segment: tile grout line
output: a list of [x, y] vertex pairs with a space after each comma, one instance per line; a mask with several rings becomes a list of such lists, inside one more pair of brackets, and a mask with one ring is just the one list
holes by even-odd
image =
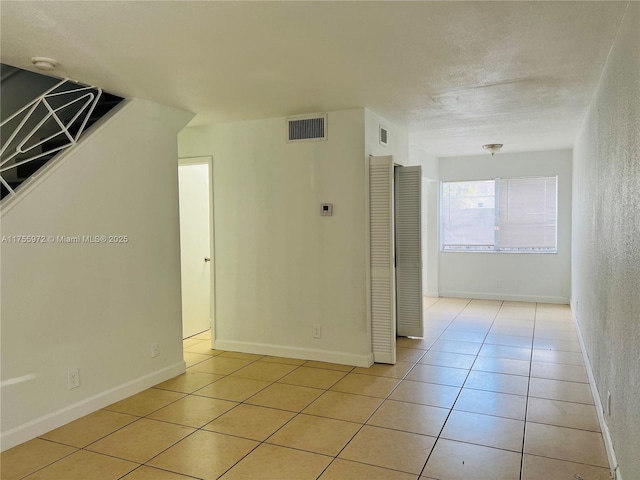
[[164, 469], [165, 468], [155, 467], [149, 466], [145, 464], [139, 464], [136, 468], [118, 478], [118, 480], [126, 480], [126, 477], [130, 475], [144, 467], [156, 469], [165, 472], [172, 474], [177, 474], [189, 479], [198, 480], [205, 480], [201, 477], [196, 477], [183, 473], [179, 473]]
[[[241, 402], [237, 402], [237, 405], [215, 417], [209, 422], [200, 427], [194, 427], [190, 426], [158, 419], [149, 418], [149, 416], [173, 404], [190, 396], [197, 396], [203, 398], [211, 398], [215, 400], [222, 400], [227, 401], [229, 400], [220, 399], [213, 397], [205, 397], [196, 395], [195, 393], [205, 387], [223, 379], [231, 376], [232, 374], [261, 360], [264, 356], [259, 357], [261, 358], [257, 358], [245, 365], [224, 375], [220, 378], [190, 393], [170, 390], [157, 389], [157, 390], [170, 391], [177, 393], [183, 394], [183, 396], [142, 416], [126, 413], [129, 415], [137, 417], [134, 421], [115, 430], [106, 435], [97, 439], [83, 447], [74, 447], [53, 441], [49, 442], [76, 448], [76, 450], [61, 458], [41, 468], [45, 468], [61, 460], [66, 457], [78, 452], [82, 450], [96, 454], [103, 455], [113, 458], [133, 463], [139, 465], [135, 469], [127, 473], [126, 475], [138, 469], [142, 466], [146, 466], [151, 461], [168, 450], [197, 432], [197, 431], [201, 430], [212, 421], [233, 410], [239, 406], [245, 404], [245, 402], [267, 388], [277, 383], [282, 379], [300, 368], [303, 364], [298, 365], [291, 371], [274, 380], [268, 385], [251, 395]], [[177, 441], [142, 463], [128, 459], [105, 453], [97, 452], [90, 450], [87, 448], [101, 440], [129, 426], [138, 422], [143, 419], [146, 419], [156, 421], [173, 425], [194, 428], [194, 431]], [[296, 413], [293, 417], [264, 440], [259, 442], [254, 448], [232, 465], [229, 469], [233, 468], [235, 465], [256, 449], [272, 436], [302, 413], [302, 410]], [[303, 410], [313, 403], [343, 378], [354, 370], [353, 367], [351, 370], [347, 371], [343, 377], [336, 381], [319, 396], [302, 409]], [[202, 362], [211, 359], [220, 355], [209, 355], [210, 358], [202, 360]], [[117, 413], [124, 413], [114, 410], [109, 410], [105, 408], [106, 411]], [[220, 432], [212, 432], [208, 430], [203, 431], [227, 435]], [[245, 437], [241, 437], [230, 435], [228, 435], [236, 438], [241, 438], [245, 439]], [[243, 379], [245, 377], [238, 377], [239, 379]], [[236, 358], [234, 357], [224, 357], [227, 358]], [[295, 449], [301, 451], [306, 451], [299, 449]], [[197, 362], [194, 366], [201, 362]], [[50, 440], [43, 439], [42, 440], [48, 441]], [[317, 452], [309, 452], [313, 454]], [[270, 407], [262, 407], [265, 408], [272, 408]], [[222, 475], [223, 475], [227, 472], [225, 471]], [[31, 472], [31, 474], [36, 472]]]
[[[343, 376], [326, 389], [316, 389], [325, 391], [310, 402], [298, 412], [257, 405], [250, 404], [246, 402], [271, 386], [279, 382], [280, 380], [296, 371], [305, 365], [307, 362], [306, 360], [303, 364], [295, 365], [295, 368], [273, 381], [268, 385], [256, 392], [250, 395], [231, 409], [216, 417], [199, 429], [200, 430], [211, 422], [242, 405], [254, 406], [262, 408], [270, 408], [281, 411], [286, 411], [294, 414], [292, 417], [263, 440], [259, 441], [258, 440], [248, 439], [259, 443], [256, 446], [239, 459], [219, 476], [216, 478], [220, 478], [257, 449], [264, 444], [277, 446], [266, 442], [270, 438], [300, 415], [302, 411], [326, 393], [333, 386], [353, 371], [354, 367], [347, 371], [342, 371], [327, 369], [333, 371], [344, 373]], [[261, 360], [264, 356], [224, 376], [223, 379], [232, 375], [232, 374]], [[231, 436], [235, 438], [240, 438], [247, 439], [244, 437], [237, 437], [233, 435], [205, 430], [208, 432]], [[291, 448], [295, 450], [307, 452], [308, 451], [290, 447], [278, 446], [282, 448]], [[323, 455], [316, 452], [308, 452], [318, 455]], [[240, 379], [245, 377], [236, 377]], [[284, 386], [289, 384], [280, 384]], [[315, 367], [306, 367], [309, 368], [317, 368]], [[304, 387], [307, 388], [313, 388], [315, 387]]]
[[[399, 381], [383, 399], [379, 406], [371, 413], [363, 423], [357, 422], [352, 422], [348, 420], [334, 419], [331, 417], [323, 417], [319, 415], [308, 414], [304, 414], [303, 411], [326, 394], [332, 388], [347, 376], [354, 372], [355, 368], [352, 367], [349, 371], [333, 370], [344, 374], [327, 388], [309, 387], [305, 385], [300, 385], [280, 383], [282, 379], [297, 371], [302, 367], [306, 365], [306, 362], [294, 366], [286, 363], [274, 362], [267, 362], [285, 365], [289, 365], [295, 367], [290, 371], [273, 381], [269, 381], [269, 385], [265, 386], [240, 402], [232, 401], [237, 404], [228, 410], [213, 418], [200, 427], [194, 427], [190, 426], [158, 419], [153, 419], [148, 417], [158, 411], [190, 396], [201, 398], [208, 398], [216, 400], [230, 401], [221, 398], [209, 397], [202, 395], [198, 395], [197, 392], [219, 381], [229, 377], [246, 380], [255, 380], [250, 378], [231, 376], [236, 372], [259, 362], [268, 356], [260, 356], [252, 360], [247, 364], [224, 375], [215, 374], [221, 377], [191, 392], [180, 392], [173, 390], [158, 388], [155, 386], [149, 387], [156, 390], [173, 392], [183, 395], [179, 398], [172, 401], [165, 405], [150, 412], [143, 416], [128, 414], [136, 418], [131, 422], [122, 426], [82, 447], [77, 447], [52, 440], [36, 437], [42, 440], [76, 449], [74, 451], [26, 475], [31, 475], [60, 461], [80, 451], [85, 451], [101, 455], [126, 461], [131, 463], [137, 465], [134, 469], [124, 474], [123, 478], [144, 466], [147, 466], [149, 462], [200, 430], [211, 433], [216, 433], [222, 435], [254, 441], [257, 445], [234, 463], [231, 467], [221, 474], [221, 476], [226, 474], [230, 469], [234, 467], [263, 444], [274, 445], [266, 442], [270, 438], [296, 418], [301, 415], [307, 415], [358, 424], [361, 426], [347, 443], [342, 447], [338, 453], [334, 456], [294, 447], [280, 446], [281, 447], [328, 457], [332, 459], [324, 470], [320, 474], [321, 477], [327, 469], [331, 466], [342, 452], [371, 419], [382, 406], [386, 402], [390, 400], [390, 396], [395, 392], [400, 385], [415, 368], [426, 355], [430, 352], [439, 352], [432, 349], [436, 342], [441, 339], [445, 332], [450, 331], [449, 329], [458, 317], [463, 314], [464, 310], [469, 307], [472, 301], [468, 301], [465, 305], [462, 310], [457, 313], [440, 334], [430, 345], [417, 359], [407, 363], [413, 364], [405, 374], [401, 377], [386, 377], [383, 375], [368, 375], [375, 378], [391, 378]], [[209, 430], [204, 430], [205, 426], [232, 411], [241, 405], [246, 405], [277, 410], [282, 410], [275, 407], [248, 404], [246, 402], [264, 390], [275, 384], [297, 386], [322, 390], [322, 393], [299, 411], [285, 410], [295, 415], [272, 433], [265, 440], [259, 441], [221, 432], [217, 432]], [[87, 448], [105, 438], [137, 422], [144, 418], [151, 420], [194, 429], [193, 431], [157, 454], [145, 462], [141, 463], [112, 455], [88, 450]], [[528, 407], [530, 398], [539, 398], [530, 396], [531, 388], [531, 377], [535, 343], [538, 324], [539, 306], [536, 302], [534, 318], [533, 333], [531, 339], [531, 350], [529, 358], [529, 373], [527, 376], [527, 386], [523, 438], [521, 453], [520, 472], [520, 479], [523, 475], [524, 453], [527, 423], [539, 423], [543, 425], [551, 425], [568, 429], [592, 432], [602, 434], [602, 432], [597, 432], [580, 428], [536, 422], [530, 422], [527, 420], [528, 416]], [[421, 471], [422, 475], [431, 456], [437, 442], [440, 438], [446, 424], [456, 405], [475, 364], [480, 356], [480, 349], [474, 356], [474, 360], [469, 368], [466, 376], [454, 401], [449, 409], [449, 412], [438, 435]], [[486, 340], [496, 322], [501, 309], [504, 308], [504, 302], [502, 302], [481, 344], [481, 348], [486, 345], [493, 345], [486, 343]], [[206, 355], [209, 357], [190, 366], [185, 373], [189, 373], [189, 368], [193, 367], [205, 361], [219, 357], [221, 355]], [[546, 400], [568, 403], [573, 403], [581, 405], [591, 405], [580, 402], [574, 402], [563, 400], [558, 400], [548, 399]], [[551, 378], [549, 380], [572, 383], [579, 385], [586, 384], [583, 382], [574, 382], [570, 380], [559, 380]], [[555, 362], [540, 362], [552, 365], [559, 365], [580, 366]], [[373, 465], [365, 462], [354, 460], [349, 460], [364, 465]], [[531, 454], [537, 457], [554, 459], [554, 457], [547, 457], [543, 455]], [[199, 478], [180, 472], [175, 472], [190, 478]], [[104, 411], [119, 413], [126, 413], [114, 410], [108, 410], [105, 406]], [[388, 427], [374, 427], [397, 431], [403, 431]], [[362, 395], [361, 393], [341, 392], [342, 393], [353, 395]], [[157, 468], [164, 471], [173, 472], [173, 470], [166, 470], [160, 467], [148, 467], [153, 468]], [[400, 472], [404, 471], [386, 467], [379, 467]], [[482, 415], [494, 416], [502, 418], [512, 418], [510, 417], [501, 417], [498, 415], [484, 414]], [[481, 445], [475, 443], [460, 441], [462, 443], [467, 443], [471, 445]], [[508, 451], [514, 451], [495, 447], [487, 447]], [[380, 399], [380, 397], [372, 397], [369, 395], [363, 395], [367, 397]], [[585, 465], [592, 465], [581, 462], [573, 462]], [[452, 339], [452, 341], [461, 342], [465, 340], [460, 340]], [[427, 307], [427, 310], [437, 303], [437, 302]], [[564, 352], [566, 350], [549, 349]], [[509, 358], [498, 356], [494, 358]], [[569, 460], [555, 459], [561, 461], [567, 461]], [[184, 352], [188, 347], [183, 347]], [[565, 352], [575, 353], [568, 350]], [[236, 358], [234, 357], [223, 357], [226, 358]], [[499, 372], [490, 372], [488, 369], [487, 372], [494, 373]], [[409, 401], [404, 403], [414, 403]], [[505, 375], [514, 375], [512, 374], [502, 374]], [[431, 383], [429, 382], [419, 382], [422, 383]], [[432, 435], [423, 435], [432, 437]], [[310, 368], [318, 368], [316, 367], [307, 367]], [[515, 375], [518, 376], [526, 376], [524, 375]], [[201, 341], [206, 341], [206, 338]], [[438, 365], [432, 365], [437, 367]]]
[[531, 354], [529, 364], [529, 373], [527, 381], [527, 389], [525, 406], [524, 419], [524, 424], [521, 454], [520, 471], [520, 480], [522, 480], [523, 476], [524, 459], [525, 451], [526, 438], [528, 418], [529, 394], [530, 390], [531, 378], [533, 359], [534, 348], [535, 342], [535, 334], [536, 326], [538, 315], [538, 303], [536, 303], [534, 318], [533, 332], [531, 342]]
[[[302, 410], [299, 412], [295, 412], [294, 416], [282, 425], [275, 431], [265, 439], [260, 441], [249, 439], [258, 443], [257, 445], [236, 461], [230, 467], [220, 474], [217, 478], [221, 478], [223, 476], [260, 447], [265, 444], [268, 439], [291, 422], [300, 414]], [[273, 381], [268, 385], [253, 394], [250, 395], [242, 401], [237, 405], [228, 411], [221, 414], [205, 424], [198, 430], [202, 430], [202, 428], [223, 415], [235, 409], [241, 405], [246, 405], [257, 406], [251, 404], [245, 403], [249, 400], [263, 391], [275, 384], [280, 380], [290, 374], [294, 372], [305, 364], [297, 365], [294, 369]], [[226, 375], [222, 378], [226, 378], [230, 376], [234, 373], [257, 362], [262, 358], [264, 358], [264, 355], [250, 363]], [[227, 434], [219, 432], [210, 432], [225, 435]], [[315, 401], [314, 399], [309, 405]], [[245, 438], [243, 437], [235, 437], [238, 438]], [[269, 407], [262, 407], [265, 408], [271, 408]], [[242, 376], [237, 378], [243, 378]], [[321, 394], [317, 399], [318, 398], [323, 395]], [[343, 377], [347, 375], [345, 374]], [[305, 406], [303, 409], [307, 407]]]
[[[203, 431], [211, 433], [216, 433], [222, 435], [226, 435], [226, 434], [218, 432], [212, 432], [207, 430], [203, 430], [203, 427], [210, 423], [210, 422], [235, 409], [240, 405], [244, 404], [244, 402], [233, 402], [238, 404], [227, 411], [222, 413], [200, 427], [193, 427], [185, 425], [168, 422], [161, 420], [157, 420], [146, 417], [160, 410], [181, 400], [190, 396], [196, 396], [201, 397], [203, 396], [194, 395], [195, 391], [190, 393], [180, 392], [175, 393], [182, 393], [185, 395], [173, 401], [164, 406], [150, 412], [146, 415], [131, 423], [135, 423], [142, 418], [146, 418], [150, 420], [186, 427], [190, 428], [194, 428], [194, 431], [170, 445], [139, 465], [142, 466], [148, 466], [152, 468], [157, 468], [148, 465], [148, 461], [149, 462], [161, 455], [174, 446], [190, 437], [199, 431]], [[253, 364], [259, 361], [263, 356], [259, 358], [255, 359], [247, 364], [237, 369], [232, 371], [225, 375], [223, 375], [223, 378], [218, 379], [207, 385], [210, 385], [227, 377], [241, 369]], [[257, 445], [243, 456], [228, 469], [233, 468], [236, 464], [242, 460], [260, 446], [263, 442], [258, 442], [258, 445]], [[261, 391], [276, 383], [277, 380], [271, 382], [271, 385], [266, 386], [258, 392], [245, 399], [245, 402], [247, 400]], [[298, 369], [302, 365], [298, 365], [295, 369], [289, 372], [278, 378], [278, 380]], [[112, 457], [131, 462], [131, 460], [125, 459], [118, 457], [112, 456]], [[246, 440], [250, 440], [243, 437], [236, 437], [231, 435], [227, 435], [235, 438], [242, 438]], [[174, 473], [183, 474], [179, 472], [175, 472], [172, 470], [167, 470]], [[212, 355], [211, 358], [219, 356], [220, 355]], [[90, 444], [87, 447], [97, 442], [95, 441]], [[205, 385], [196, 391], [206, 387]], [[215, 400], [223, 400], [219, 399], [213, 398]], [[227, 358], [235, 358], [233, 357], [224, 357]], [[202, 397], [205, 398], [212, 398], [210, 397]], [[222, 475], [223, 475], [227, 472], [225, 471]], [[116, 413], [122, 413], [121, 411]], [[109, 434], [115, 433], [115, 431]], [[250, 441], [256, 441], [255, 439]], [[137, 461], [132, 463], [138, 463]], [[227, 399], [223, 401], [228, 401]], [[92, 453], [97, 453], [96, 451]], [[125, 428], [126, 426], [121, 427]], [[193, 366], [197, 364], [191, 365]]]
[[[339, 456], [353, 440], [364, 428], [367, 423], [390, 397], [400, 384], [410, 373], [429, 350], [427, 349], [414, 364], [398, 382], [395, 387], [391, 390], [376, 409], [367, 417], [358, 430], [344, 446], [343, 446], [335, 457], [319, 475], [316, 480], [318, 480], [324, 473], [335, 461]], [[434, 305], [438, 303], [439, 300], [433, 304], [426, 309], [427, 310]], [[447, 327], [454, 321], [455, 317], [449, 323]], [[437, 338], [436, 341], [442, 335], [441, 333]], [[358, 462], [358, 463], [366, 464], [362, 462]], [[404, 473], [411, 473], [409, 472], [403, 472]], [[384, 466], [379, 468], [385, 468]], [[465, 306], [468, 305], [469, 301]], [[383, 428], [381, 427], [375, 427], [378, 428]], [[420, 477], [420, 474], [417, 475]]]
[[[266, 386], [262, 389], [246, 398], [243, 402], [237, 402], [236, 401], [237, 405], [215, 417], [200, 427], [197, 428], [192, 432], [188, 435], [182, 438], [176, 442], [155, 455], [151, 458], [146, 461], [142, 464], [154, 468], [156, 468], [147, 464], [154, 459], [166, 452], [166, 451], [200, 431], [219, 434], [220, 435], [227, 435], [219, 432], [212, 432], [207, 430], [203, 430], [203, 427], [225, 414], [233, 410], [244, 403], [247, 400], [277, 382], [272, 380], [271, 384]], [[255, 440], [251, 440], [258, 443], [244, 455], [242, 456], [220, 475], [216, 478], [219, 478], [228, 472], [232, 468], [234, 467], [241, 461], [253, 452], [260, 446], [265, 442], [263, 441], [259, 442]], [[223, 374], [223, 378], [217, 380], [211, 383], [210, 385], [230, 376], [232, 374], [259, 361], [262, 357], [255, 359], [247, 364], [224, 375]], [[187, 396], [197, 396], [199, 395], [194, 395], [195, 391], [187, 394], [184, 398]], [[176, 472], [172, 470], [168, 471], [179, 474], [183, 474], [180, 472]], [[278, 378], [280, 379], [289, 374], [288, 373]], [[298, 369], [298, 365], [292, 372]], [[216, 357], [220, 355], [215, 355], [211, 357]], [[214, 398], [214, 400], [221, 400], [223, 399], [218, 399]], [[245, 438], [243, 437], [233, 437], [236, 438]], [[233, 357], [224, 357], [227, 358], [235, 358]], [[210, 396], [205, 398], [211, 398]], [[201, 389], [195, 390], [197, 391]], [[155, 411], [150, 413], [154, 413]], [[244, 439], [249, 440], [251, 439]]]
[[[461, 394], [465, 384], [480, 353], [481, 347], [476, 354], [473, 362], [469, 368], [467, 373], [458, 393], [451, 406], [443, 424], [429, 453], [418, 476], [419, 479], [423, 474], [437, 444], [448, 421]], [[484, 339], [488, 336], [492, 326], [495, 322], [495, 319], [503, 305], [503, 301], [499, 307], [484, 338]], [[471, 301], [469, 301], [460, 313], [458, 313], [445, 329], [445, 332], [455, 320], [471, 303]], [[483, 341], [481, 345], [484, 345], [484, 340]]]
[[[271, 444], [267, 443], [267, 440], [275, 435], [287, 425], [290, 423], [300, 415], [301, 415], [303, 410], [307, 408], [317, 400], [323, 396], [332, 387], [348, 375], [353, 371], [355, 367], [350, 370], [346, 372], [341, 372], [345, 374], [341, 378], [337, 380], [321, 394], [310, 402], [299, 411], [297, 412], [291, 412], [296, 414], [290, 419], [278, 428], [263, 440], [260, 443], [256, 449], [263, 444], [272, 445], [278, 446], [282, 448], [291, 448], [293, 447], [288, 447]], [[302, 364], [288, 374], [285, 375], [277, 380], [280, 380], [291, 373], [292, 373], [305, 364]], [[318, 455], [323, 455], [316, 452], [308, 452]], [[248, 397], [245, 401], [248, 400], [257, 394]], [[292, 448], [296, 450], [301, 451], [306, 451], [306, 450]], [[334, 461], [332, 460], [327, 466], [327, 468]], [[275, 380], [271, 385], [278, 383]], [[307, 367], [310, 368], [315, 368], [313, 367]], [[227, 472], [232, 468], [232, 466]], [[223, 475], [227, 473], [225, 472]]]
[[[39, 437], [35, 438], [53, 443], [73, 448], [76, 448], [76, 450], [37, 470], [28, 474], [31, 475], [42, 469], [48, 467], [69, 456], [82, 451], [105, 456], [133, 463], [139, 465], [135, 469], [125, 475], [127, 475], [141, 466], [146, 465], [146, 462], [143, 463], [109, 454], [88, 449], [92, 445], [127, 427], [132, 425], [143, 419], [154, 420], [146, 417], [188, 396], [191, 394], [184, 394], [183, 396], [143, 416], [111, 410], [109, 410], [105, 407], [99, 410], [104, 410], [109, 412], [129, 415], [137, 418], [131, 422], [122, 426], [82, 447], [77, 447]], [[179, 442], [195, 433], [195, 431], [175, 442], [158, 454], [159, 455]], [[177, 424], [172, 424], [184, 427], [193, 428], [185, 425]], [[158, 455], [154, 455], [149, 461]], [[176, 393], [185, 393], [183, 392], [173, 392]], [[166, 424], [171, 422], [162, 422]]]
[[[54, 464], [72, 455], [73, 455], [81, 450], [76, 447], [71, 447], [77, 449], [53, 461], [52, 462], [24, 475], [24, 476], [19, 477], [19, 480], [23, 479], [53, 465]], [[60, 445], [69, 446], [64, 444], [60, 444], [46, 439], [42, 439], [38, 437], [35, 437], [48, 442], [55, 443]]]

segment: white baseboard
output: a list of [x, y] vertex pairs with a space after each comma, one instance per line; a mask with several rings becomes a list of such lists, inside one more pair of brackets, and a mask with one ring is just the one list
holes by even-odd
[[183, 360], [172, 365], [117, 386], [51, 413], [25, 423], [2, 433], [0, 437], [0, 451], [4, 451], [15, 446], [37, 437], [52, 430], [130, 396], [183, 373], [186, 371], [186, 365]]
[[569, 304], [571, 300], [567, 297], [547, 296], [496, 293], [466, 292], [457, 291], [439, 291], [439, 297], [464, 298], [490, 300], [499, 300], [525, 302], [549, 303], [556, 304]]
[[373, 363], [373, 354], [366, 354], [360, 355], [343, 352], [339, 352], [316, 349], [257, 343], [236, 341], [229, 341], [217, 339], [214, 342], [214, 348], [220, 350], [234, 351], [255, 354], [275, 356], [299, 359], [320, 361], [362, 367], [370, 367]]
[[585, 345], [577, 315], [576, 315], [574, 302], [571, 302], [571, 306], [572, 316], [577, 329], [579, 342], [581, 346], [584, 361], [594, 401], [604, 441], [611, 473], [614, 480], [623, 480], [620, 471], [611, 436], [606, 422], [604, 409], [602, 403], [597, 387], [595, 379]]
[[373, 357], [373, 361], [376, 363], [392, 364], [396, 363], [392, 357], [391, 353], [374, 353]]
[[437, 298], [440, 296], [439, 292], [435, 291], [436, 292], [427, 292], [422, 295], [425, 296], [430, 297]]

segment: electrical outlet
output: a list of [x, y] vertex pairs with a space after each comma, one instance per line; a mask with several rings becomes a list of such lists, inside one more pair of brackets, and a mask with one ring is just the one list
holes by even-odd
[[79, 369], [73, 369], [68, 371], [68, 384], [67, 388], [72, 389], [76, 388], [80, 386], [80, 378]]
[[154, 358], [158, 356], [159, 356], [159, 346], [157, 342], [153, 342], [151, 346], [151, 357]]
[[321, 338], [321, 326], [316, 324], [317, 325], [313, 325], [313, 332], [312, 334], [313, 338], [317, 338], [317, 339]]
[[499, 288], [503, 287], [502, 286], [502, 281], [498, 279], [496, 279], [495, 282], [495, 286]]

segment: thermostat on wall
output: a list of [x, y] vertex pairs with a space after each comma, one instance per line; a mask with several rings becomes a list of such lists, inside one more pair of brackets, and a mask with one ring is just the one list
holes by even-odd
[[324, 216], [332, 216], [333, 206], [332, 204], [321, 204], [321, 215]]

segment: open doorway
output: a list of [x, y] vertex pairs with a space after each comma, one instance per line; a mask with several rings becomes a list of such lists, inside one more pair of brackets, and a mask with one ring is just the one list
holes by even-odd
[[182, 320], [183, 339], [211, 330], [212, 345], [214, 336], [214, 278], [213, 229], [212, 214], [213, 210], [212, 171], [212, 157], [192, 157], [179, 159], [179, 192], [181, 260]]

